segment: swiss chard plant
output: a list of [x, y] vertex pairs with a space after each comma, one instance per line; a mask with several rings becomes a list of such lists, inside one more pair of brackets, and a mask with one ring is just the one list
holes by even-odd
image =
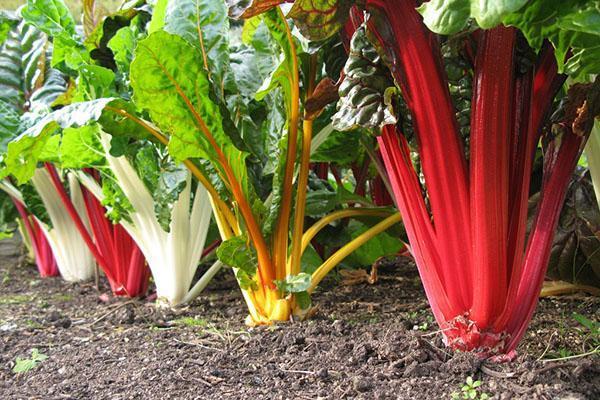
[[[430, 304], [448, 346], [459, 350], [476, 352], [483, 357], [511, 358], [533, 314], [548, 263], [554, 233], [569, 181], [600, 109], [598, 81], [590, 83], [599, 68], [597, 52], [599, 11], [596, 2], [570, 1], [557, 3], [540, 1], [496, 2], [493, 7], [478, 1], [427, 1], [417, 10], [417, 2], [410, 0], [370, 0], [365, 3], [365, 25], [359, 26], [362, 15], [355, 9], [343, 32], [354, 32], [349, 60], [345, 67], [348, 77], [358, 64], [366, 67], [358, 72], [374, 78], [360, 81], [353, 90], [340, 91], [340, 122], [382, 127], [378, 142]], [[544, 172], [540, 199], [531, 231], [526, 235], [527, 205], [533, 159], [538, 144], [544, 149]], [[578, 81], [560, 93], [567, 75]], [[563, 98], [559, 109], [550, 120], [556, 98]], [[354, 113], [346, 113], [349, 105], [361, 107]], [[362, 120], [356, 117], [363, 110], [370, 110]]]
[[[261, 324], [307, 314], [310, 304], [310, 294], [329, 271], [356, 248], [399, 221], [400, 216], [385, 208], [345, 208], [324, 216], [310, 229], [304, 231], [313, 126], [323, 106], [307, 107], [310, 99], [316, 99], [319, 64], [316, 56], [300, 53], [298, 43], [281, 11], [272, 8], [246, 23], [240, 37], [231, 34], [225, 4], [218, 1], [174, 1], [169, 1], [163, 15], [153, 17], [153, 32], [138, 44], [130, 70], [134, 104], [147, 112], [152, 122], [148, 130], [153, 136], [166, 143], [169, 152], [177, 161], [184, 162], [208, 191], [223, 241], [217, 252], [219, 260], [233, 268], [249, 308], [248, 324]], [[352, 216], [387, 217], [333, 254], [313, 271], [303, 270], [302, 255], [320, 229], [341, 218]]]

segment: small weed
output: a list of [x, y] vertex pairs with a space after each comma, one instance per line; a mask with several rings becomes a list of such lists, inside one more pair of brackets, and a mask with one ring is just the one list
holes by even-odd
[[461, 387], [461, 393], [455, 392], [451, 394], [451, 399], [454, 400], [464, 399], [471, 400], [486, 400], [490, 398], [488, 394], [484, 392], [479, 393], [478, 388], [481, 386], [482, 382], [478, 380], [474, 381], [470, 375], [466, 380], [466, 384]]
[[417, 326], [418, 329], [422, 331], [427, 331], [429, 327], [429, 326], [428, 322], [425, 322]]
[[40, 363], [48, 358], [48, 356], [44, 354], [39, 352], [37, 348], [33, 348], [31, 351], [31, 358], [24, 358], [16, 357], [15, 364], [12, 371], [17, 374], [27, 372], [37, 367]]
[[29, 319], [25, 321], [25, 324], [28, 328], [33, 329], [43, 329], [44, 327], [43, 325], [36, 321], [31, 319]]
[[176, 325], [182, 325], [190, 327], [205, 327], [208, 325], [208, 321], [204, 319], [191, 317], [183, 317], [173, 321], [172, 323]]
[[600, 322], [595, 321], [589, 319], [578, 313], [574, 313], [573, 318], [581, 325], [585, 328], [584, 332], [584, 336], [585, 340], [591, 343], [592, 347], [596, 347], [600, 346]]
[[39, 300], [37, 303], [40, 308], [44, 309], [50, 307], [50, 305], [47, 301], [43, 300]]
[[8, 295], [4, 296], [0, 296], [0, 305], [6, 305], [21, 304], [26, 303], [31, 301], [31, 297], [27, 295]]
[[[417, 330], [426, 331], [434, 324], [434, 320], [431, 314], [425, 312], [423, 315], [425, 321], [419, 324], [415, 324], [413, 327], [413, 330]], [[414, 314], [414, 318], [411, 319], [416, 320], [418, 320], [418, 313], [417, 313], [412, 313], [408, 315], [412, 315]]]
[[560, 358], [564, 358], [572, 356], [573, 354], [569, 349], [565, 348], [559, 348], [558, 351], [558, 357]]
[[57, 294], [53, 296], [53, 299], [60, 302], [69, 302], [73, 300], [73, 296], [66, 294]]

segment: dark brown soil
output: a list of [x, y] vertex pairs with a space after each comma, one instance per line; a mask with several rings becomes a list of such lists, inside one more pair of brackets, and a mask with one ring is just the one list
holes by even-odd
[[[39, 279], [33, 266], [19, 266], [15, 256], [0, 262], [0, 399], [346, 399], [449, 399], [453, 393], [459, 393], [468, 375], [482, 382], [477, 399], [483, 391], [496, 399], [600, 399], [600, 359], [599, 354], [556, 361], [544, 361], [553, 358], [582, 355], [597, 346], [599, 340], [573, 318], [574, 312], [598, 322], [600, 300], [582, 295], [543, 299], [514, 362], [502, 365], [483, 363], [467, 354], [450, 354], [442, 345], [412, 264], [402, 261], [383, 269], [378, 284], [344, 285], [334, 278], [313, 299], [319, 310], [311, 321], [248, 329], [243, 324], [245, 309], [230, 272], [226, 271], [212, 283], [209, 290], [189, 308], [174, 311], [159, 310], [150, 302], [114, 299], [104, 302], [93, 284], [69, 284], [59, 279]], [[18, 374], [12, 371], [16, 357], [28, 358], [33, 347], [49, 357], [32, 370]]]

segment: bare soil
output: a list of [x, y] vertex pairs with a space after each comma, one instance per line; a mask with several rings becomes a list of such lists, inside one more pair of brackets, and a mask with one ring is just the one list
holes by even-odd
[[[519, 349], [519, 357], [509, 364], [485, 363], [467, 354], [451, 353], [444, 347], [426, 302], [414, 265], [405, 258], [393, 260], [381, 268], [377, 284], [343, 284], [339, 276], [333, 276], [312, 299], [319, 309], [312, 320], [251, 329], [244, 326], [245, 308], [230, 271], [223, 271], [201, 297], [186, 309], [158, 310], [151, 301], [107, 298], [108, 288], [102, 285], [100, 291], [92, 284], [70, 284], [58, 279], [40, 279], [35, 269], [10, 252], [5, 251], [0, 264], [0, 399], [419, 399], [449, 399], [453, 393], [460, 393], [468, 375], [482, 382], [476, 397], [485, 392], [493, 399], [600, 399], [600, 355], [581, 356], [598, 346], [598, 338], [573, 318], [573, 312], [598, 322], [600, 299], [581, 295], [542, 299], [531, 326]], [[17, 357], [28, 358], [33, 348], [49, 357], [27, 372], [16, 374], [12, 370]]]

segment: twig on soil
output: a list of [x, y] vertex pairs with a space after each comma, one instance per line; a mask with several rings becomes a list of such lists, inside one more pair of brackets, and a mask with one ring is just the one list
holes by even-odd
[[187, 379], [182, 376], [180, 372], [177, 373], [177, 374], [180, 379], [185, 382], [189, 382], [192, 381], [201, 383], [207, 386], [212, 387], [214, 386], [214, 384], [200, 377], [190, 377], [190, 379]]
[[130, 300], [123, 303], [118, 304], [118, 305], [89, 324], [89, 326], [92, 326], [99, 322], [100, 322], [113, 313], [129, 304], [132, 304], [136, 301], [132, 300]]
[[425, 335], [419, 335], [421, 336], [417, 336], [417, 339], [420, 344], [424, 344], [426, 346], [431, 350], [436, 353], [440, 360], [446, 360], [447, 358], [452, 356], [451, 354], [439, 348], [438, 348], [427, 340], [422, 337]]
[[524, 386], [522, 386], [510, 381], [507, 381], [508, 384], [512, 389], [513, 390], [519, 394], [524, 394], [529, 392], [533, 390], [532, 388]]
[[224, 350], [208, 346], [204, 345], [200, 343], [190, 342], [177, 339], [174, 339], [175, 342], [198, 347], [205, 349], [214, 351], [219, 352], [224, 352]]
[[536, 361], [540, 361], [546, 354], [550, 348], [553, 342], [552, 343], [552, 339], [556, 333], [556, 331], [553, 331], [549, 339], [548, 338], [548, 343], [545, 349], [541, 355], [536, 359]]
[[280, 368], [279, 369], [279, 370], [285, 373], [292, 373], [309, 375], [313, 375], [316, 373], [312, 371], [294, 370], [288, 370]]
[[[569, 356], [558, 358], [552, 359], [548, 359], [540, 360], [545, 363], [547, 362], [551, 362], [567, 360], [576, 359], [596, 354], [599, 354], [600, 350], [600, 346], [597, 346], [594, 350], [585, 353]], [[562, 365], [567, 365], [572, 363], [566, 363]]]
[[47, 348], [55, 347], [56, 345], [52, 343], [32, 343], [27, 345], [33, 348], [34, 347], [49, 347]]
[[487, 375], [497, 378], [503, 379], [508, 378], [514, 378], [517, 374], [517, 372], [507, 372], [497, 371], [492, 369], [488, 367], [484, 364], [483, 363], [480, 367], [481, 371]]
[[[569, 362], [565, 363], [560, 363], [549, 365], [545, 367], [538, 369], [534, 371], [537, 375], [547, 372], [554, 369], [565, 367], [577, 367], [578, 365], [577, 363]], [[547, 360], [550, 361], [555, 361], [553, 360]]]

